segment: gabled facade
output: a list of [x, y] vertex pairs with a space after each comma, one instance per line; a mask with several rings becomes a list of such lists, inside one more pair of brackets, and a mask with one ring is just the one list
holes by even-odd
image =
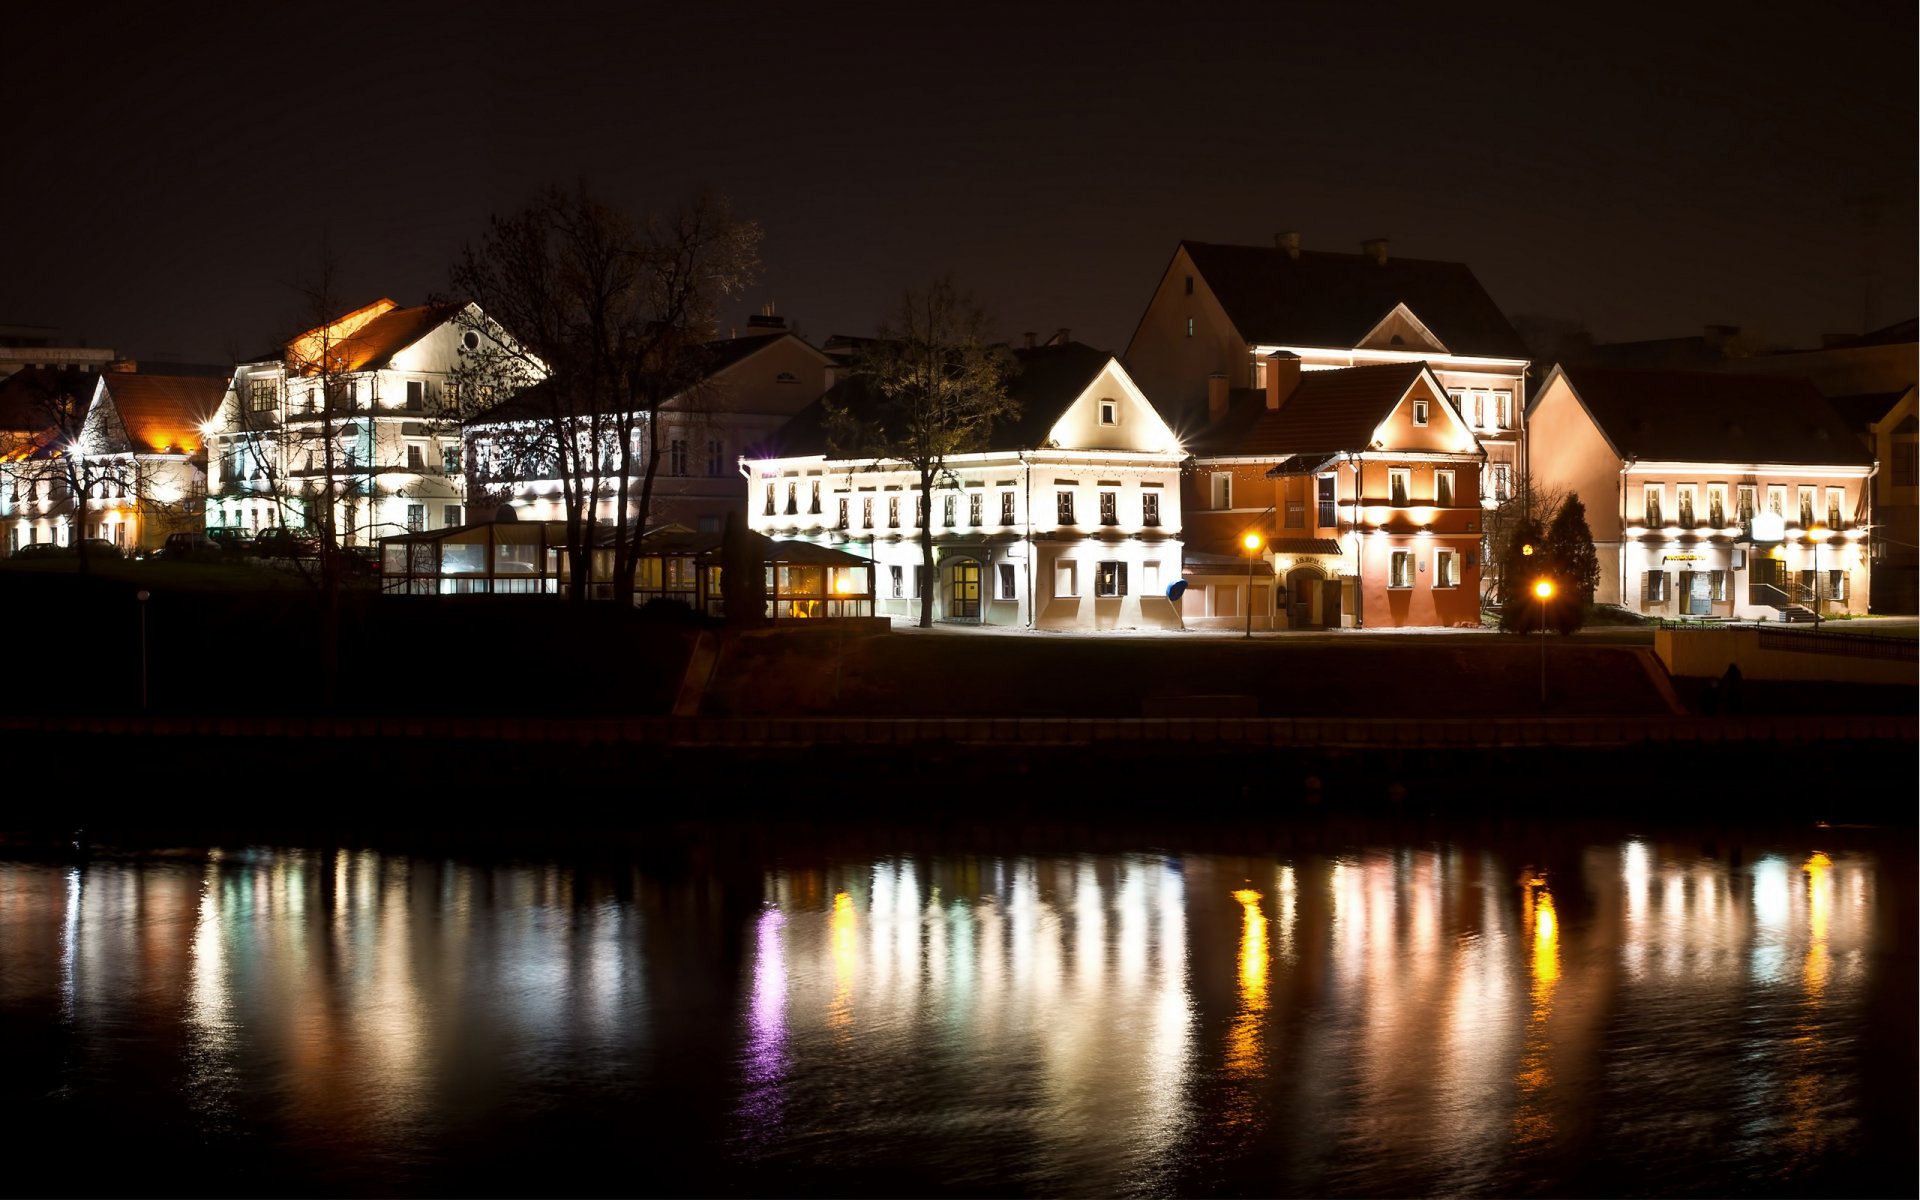
[[[993, 429], [984, 450], [950, 457], [947, 484], [923, 498], [916, 474], [903, 464], [837, 456], [826, 443], [824, 403], [812, 406], [779, 432], [767, 454], [743, 459], [751, 529], [768, 537], [808, 541], [865, 556], [874, 564], [875, 615], [917, 620], [922, 588], [934, 588], [934, 618], [947, 622], [1070, 630], [1171, 627], [1179, 621], [1166, 591], [1181, 573], [1180, 465], [1186, 454], [1171, 428], [1113, 355], [1077, 343], [1014, 351], [1020, 369], [1008, 385], [1021, 410], [1017, 418]], [[925, 580], [917, 512], [931, 502], [935, 578]], [[829, 397], [856, 408], [865, 401], [864, 381], [856, 377], [838, 384]]]
[[1869, 609], [1873, 459], [1842, 418], [1809, 382], [1798, 378], [1560, 366], [1551, 372], [1531, 405], [1535, 477], [1545, 488], [1575, 491], [1584, 503], [1602, 570], [1596, 600], [1660, 618], [1796, 619]]
[[1292, 357], [1307, 372], [1371, 365], [1424, 363], [1486, 452], [1486, 478], [1476, 491], [1489, 509], [1511, 494], [1526, 466], [1525, 390], [1529, 361], [1525, 344], [1465, 264], [1389, 257], [1384, 238], [1364, 242], [1360, 255], [1303, 251], [1294, 235], [1282, 234], [1271, 248], [1186, 241], [1177, 248], [1126, 350], [1126, 365], [1147, 392], [1160, 400], [1183, 435], [1204, 422], [1210, 376], [1224, 377], [1228, 389], [1264, 389], [1267, 364], [1276, 353]]
[[[814, 402], [834, 383], [836, 362], [798, 336], [781, 330], [709, 342], [710, 365], [701, 384], [666, 402], [659, 417], [660, 459], [648, 521], [649, 528], [673, 523], [701, 533], [720, 533], [730, 512], [742, 521], [748, 514], [738, 472], [741, 455], [755, 453], [773, 432]], [[475, 489], [486, 493], [489, 509], [508, 502], [526, 521], [563, 520], [565, 511], [559, 479], [525, 477], [525, 472], [496, 466], [519, 456], [493, 453], [492, 443], [503, 437], [525, 441], [526, 431], [542, 425], [538, 394], [512, 399], [471, 421], [467, 433], [476, 455]], [[642, 471], [636, 468], [630, 486], [629, 513], [636, 516]], [[596, 506], [595, 516], [604, 520], [614, 516], [610, 494]]]
[[[1226, 389], [1217, 381], [1207, 429], [1196, 438], [1185, 478], [1187, 560], [1183, 615], [1188, 627], [1275, 628], [1477, 626], [1479, 622], [1482, 448], [1432, 369], [1419, 362], [1306, 372], [1295, 358], [1275, 356], [1260, 389]], [[1243, 539], [1256, 534], [1261, 545], [1250, 553]]]
[[205, 460], [201, 428], [218, 406], [227, 382], [213, 377], [112, 372], [48, 372], [30, 369], [10, 377], [3, 387], [13, 398], [0, 407], [17, 415], [9, 424], [30, 416], [36, 406], [47, 426], [24, 436], [14, 430], [0, 483], [0, 521], [5, 521], [7, 553], [34, 542], [68, 545], [78, 538], [102, 539], [129, 554], [157, 548], [170, 532], [198, 526], [205, 493]]
[[461, 427], [445, 417], [462, 355], [479, 349], [492, 327], [472, 304], [449, 303], [404, 308], [385, 298], [294, 338], [277, 354], [237, 366], [219, 413], [206, 429], [209, 466], [207, 525], [257, 531], [278, 526], [320, 530], [330, 485], [333, 523], [340, 545], [372, 546], [389, 534], [462, 525], [467, 514]]

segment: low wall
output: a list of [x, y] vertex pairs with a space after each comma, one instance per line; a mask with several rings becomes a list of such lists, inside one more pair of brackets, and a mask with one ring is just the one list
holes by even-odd
[[1716, 678], [1724, 675], [1729, 665], [1737, 662], [1744, 679], [1898, 685], [1920, 685], [1920, 648], [1905, 639], [1810, 630], [1707, 626], [1696, 628], [1663, 627], [1655, 631], [1655, 652], [1672, 676], [1683, 678]]

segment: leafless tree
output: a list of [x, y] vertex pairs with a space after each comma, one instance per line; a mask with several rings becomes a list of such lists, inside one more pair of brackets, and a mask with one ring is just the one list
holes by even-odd
[[[884, 470], [904, 465], [916, 474], [921, 488], [917, 514], [924, 580], [933, 580], [932, 501], [935, 485], [948, 479], [948, 457], [982, 448], [994, 423], [1018, 416], [1018, 404], [1007, 392], [1007, 381], [1018, 367], [1006, 347], [990, 343], [985, 312], [967, 295], [957, 291], [950, 277], [942, 277], [925, 288], [904, 293], [898, 311], [861, 354], [849, 394], [827, 403], [827, 434], [833, 456], [866, 460], [869, 469]], [[934, 587], [922, 587], [920, 627], [931, 627]]]
[[471, 479], [482, 490], [538, 479], [557, 481], [565, 524], [572, 599], [589, 596], [599, 521], [605, 520], [610, 535], [612, 596], [629, 606], [662, 458], [661, 414], [670, 405], [696, 408], [709, 365], [718, 304], [743, 289], [758, 266], [759, 226], [735, 216], [724, 199], [709, 192], [667, 214], [633, 217], [593, 196], [582, 186], [570, 191], [550, 187], [515, 214], [494, 218], [478, 245], [469, 246], [451, 274], [454, 291], [474, 304], [466, 320], [496, 322], [512, 332], [508, 344], [471, 351], [459, 372], [460, 413], [474, 431]]

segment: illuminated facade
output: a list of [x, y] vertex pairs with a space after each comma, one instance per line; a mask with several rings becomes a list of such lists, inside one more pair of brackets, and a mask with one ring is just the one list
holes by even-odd
[[1602, 570], [1596, 601], [1667, 619], [1696, 618], [1811, 620], [1817, 613], [1864, 613], [1868, 610], [1872, 456], [1812, 384], [1795, 378], [1557, 366], [1531, 406], [1535, 477], [1544, 487], [1574, 491], [1583, 501]]
[[491, 326], [473, 305], [443, 304], [404, 308], [385, 298], [296, 337], [276, 356], [238, 365], [219, 412], [206, 429], [209, 477], [206, 525], [256, 532], [278, 526], [319, 530], [330, 491], [333, 525], [341, 545], [376, 546], [381, 536], [462, 525], [467, 516], [461, 427], [449, 417], [452, 386], [464, 355], [480, 351]]
[[127, 371], [96, 373], [48, 372], [30, 368], [7, 379], [6, 390], [24, 394], [5, 407], [25, 418], [38, 406], [44, 427], [26, 434], [15, 432], [0, 471], [0, 522], [5, 524], [7, 554], [33, 542], [68, 545], [80, 537], [102, 540], [129, 554], [157, 548], [170, 532], [198, 525], [206, 487], [201, 427], [220, 400], [226, 381], [211, 377], [140, 374]]
[[[1479, 625], [1482, 443], [1449, 402], [1443, 382], [1423, 363], [1378, 365], [1307, 373], [1298, 359], [1276, 353], [1264, 374], [1265, 387], [1235, 396], [1217, 376], [1205, 431], [1197, 437], [1185, 481], [1187, 560], [1183, 614], [1188, 627], [1250, 628], [1413, 627]], [[1244, 546], [1248, 533], [1260, 542], [1251, 554]]]
[[[1489, 509], [1510, 496], [1526, 468], [1525, 384], [1530, 360], [1524, 343], [1465, 264], [1389, 257], [1385, 238], [1364, 242], [1360, 254], [1302, 251], [1296, 235], [1282, 233], [1271, 248], [1185, 241], [1178, 246], [1127, 348], [1125, 360], [1145, 391], [1158, 398], [1184, 437], [1205, 423], [1214, 377], [1224, 378], [1229, 391], [1266, 389], [1268, 365], [1278, 353], [1308, 372], [1372, 365], [1424, 363], [1485, 450], [1484, 478], [1473, 491]], [[1256, 506], [1243, 514], [1250, 521], [1261, 512]]]
[[[833, 384], [834, 360], [791, 332], [757, 333], [707, 344], [711, 363], [701, 384], [666, 402], [660, 411], [660, 458], [647, 520], [649, 529], [673, 523], [696, 532], [719, 534], [730, 512], [739, 520], [748, 516], [738, 473], [740, 455], [753, 452], [777, 429], [819, 398]], [[538, 388], [528, 395], [510, 400], [470, 425], [469, 434], [476, 456], [475, 490], [486, 492], [491, 506], [509, 502], [524, 521], [561, 520], [566, 516], [560, 479], [529, 478], [526, 470], [507, 465], [527, 455], [501, 451], [498, 442], [517, 448], [544, 427]], [[594, 508], [597, 520], [612, 520], [616, 482], [609, 479], [605, 496]], [[635, 468], [630, 484], [629, 515], [636, 516], [644, 467]]]
[[1022, 368], [1008, 386], [1021, 408], [1017, 419], [992, 431], [985, 450], [948, 457], [946, 482], [932, 494], [933, 579], [924, 579], [918, 516], [923, 499], [916, 472], [902, 464], [831, 456], [825, 439], [823, 406], [815, 405], [782, 430], [767, 457], [744, 458], [750, 528], [769, 537], [805, 540], [863, 555], [873, 561], [876, 615], [917, 620], [923, 588], [933, 587], [935, 620], [973, 624], [1084, 630], [1177, 626], [1178, 616], [1165, 591], [1181, 571], [1180, 464], [1186, 454], [1171, 429], [1112, 354], [1067, 342], [1014, 352]]

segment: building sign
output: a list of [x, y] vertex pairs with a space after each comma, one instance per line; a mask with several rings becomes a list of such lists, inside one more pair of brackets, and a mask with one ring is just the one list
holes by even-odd
[[1675, 554], [1663, 556], [1663, 562], [1672, 562], [1676, 561], [1685, 562], [1698, 561], [1701, 556], [1690, 553], [1684, 554]]

